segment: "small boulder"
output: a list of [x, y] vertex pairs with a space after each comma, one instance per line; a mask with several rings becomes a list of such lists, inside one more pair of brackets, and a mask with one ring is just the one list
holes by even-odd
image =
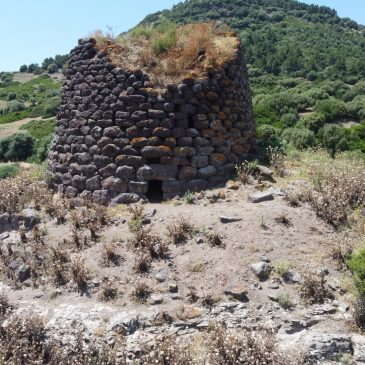
[[220, 216], [219, 219], [221, 223], [230, 223], [237, 222], [242, 220], [242, 218], [236, 217]]
[[224, 294], [231, 296], [235, 299], [242, 301], [247, 301], [247, 292], [245, 288], [243, 286], [239, 285], [234, 285], [229, 287], [224, 290]]
[[168, 277], [169, 271], [167, 268], [160, 268], [155, 274], [155, 278], [159, 283], [166, 281]]
[[265, 191], [266, 192], [261, 192], [253, 194], [250, 194], [248, 197], [248, 201], [254, 203], [260, 203], [262, 202], [274, 200], [274, 197], [272, 193]]
[[163, 296], [161, 295], [152, 295], [150, 299], [150, 304], [155, 305], [162, 304], [163, 302]]
[[269, 276], [272, 270], [272, 266], [269, 264], [265, 262], [261, 261], [253, 264], [252, 263], [250, 267], [254, 274], [261, 280], [266, 280]]

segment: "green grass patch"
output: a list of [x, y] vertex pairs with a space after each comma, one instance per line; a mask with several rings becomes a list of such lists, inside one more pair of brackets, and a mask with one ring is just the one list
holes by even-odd
[[5, 124], [14, 122], [29, 117], [29, 110], [22, 110], [24, 111], [10, 113], [6, 115], [2, 116], [0, 116], [0, 124]]
[[21, 130], [25, 130], [34, 138], [38, 140], [39, 140], [49, 135], [54, 133], [54, 128], [55, 130], [56, 123], [54, 119], [50, 119], [52, 120], [33, 120], [24, 125], [20, 127]]
[[20, 168], [18, 164], [0, 164], [0, 180], [7, 178], [16, 176], [20, 171]]

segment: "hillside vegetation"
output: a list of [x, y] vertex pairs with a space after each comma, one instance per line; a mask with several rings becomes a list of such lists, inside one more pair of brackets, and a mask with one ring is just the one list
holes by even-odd
[[0, 76], [0, 100], [0, 124], [8, 123], [29, 117], [37, 117], [41, 116], [45, 118], [51, 117], [56, 115], [59, 103], [59, 99], [61, 83], [57, 80], [53, 80], [49, 75], [43, 74], [24, 83], [13, 81], [14, 74], [10, 73], [2, 73]]
[[300, 148], [317, 145], [321, 145], [333, 152], [337, 150], [361, 150], [365, 152], [364, 132], [365, 108], [365, 85], [363, 79], [365, 75], [365, 35], [364, 27], [349, 19], [338, 17], [336, 11], [326, 7], [304, 4], [291, 0], [274, 1], [270, 0], [189, 0], [175, 6], [170, 10], [165, 10], [148, 16], [131, 32], [136, 32], [169, 21], [181, 24], [192, 22], [211, 21], [224, 23], [235, 29], [242, 39], [249, 68], [254, 99], [254, 107], [259, 135], [263, 145], [280, 145], [284, 140]]

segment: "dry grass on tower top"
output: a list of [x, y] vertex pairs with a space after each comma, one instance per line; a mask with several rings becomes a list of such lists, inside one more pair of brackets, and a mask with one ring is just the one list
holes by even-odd
[[167, 22], [157, 26], [139, 26], [127, 33], [114, 38], [110, 36], [105, 36], [100, 32], [95, 32], [92, 36], [96, 39], [98, 47], [108, 53], [111, 59], [116, 65], [129, 69], [142, 68], [159, 82], [173, 82], [189, 75], [202, 76], [212, 67], [217, 68], [236, 57], [240, 42], [235, 33], [211, 23], [190, 24], [179, 26], [173, 23]]

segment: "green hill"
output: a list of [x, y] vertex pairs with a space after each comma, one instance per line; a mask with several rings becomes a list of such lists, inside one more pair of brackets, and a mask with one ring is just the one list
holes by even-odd
[[167, 22], [182, 24], [192, 22], [211, 21], [225, 23], [235, 30], [241, 37], [244, 47], [249, 70], [254, 98], [254, 107], [259, 135], [264, 144], [278, 144], [284, 139], [298, 147], [319, 145], [334, 151], [340, 149], [360, 150], [365, 151], [365, 27], [347, 18], [340, 18], [335, 11], [327, 7], [305, 4], [292, 0], [189, 0], [175, 6], [170, 10], [166, 10], [147, 16], [133, 31]]

